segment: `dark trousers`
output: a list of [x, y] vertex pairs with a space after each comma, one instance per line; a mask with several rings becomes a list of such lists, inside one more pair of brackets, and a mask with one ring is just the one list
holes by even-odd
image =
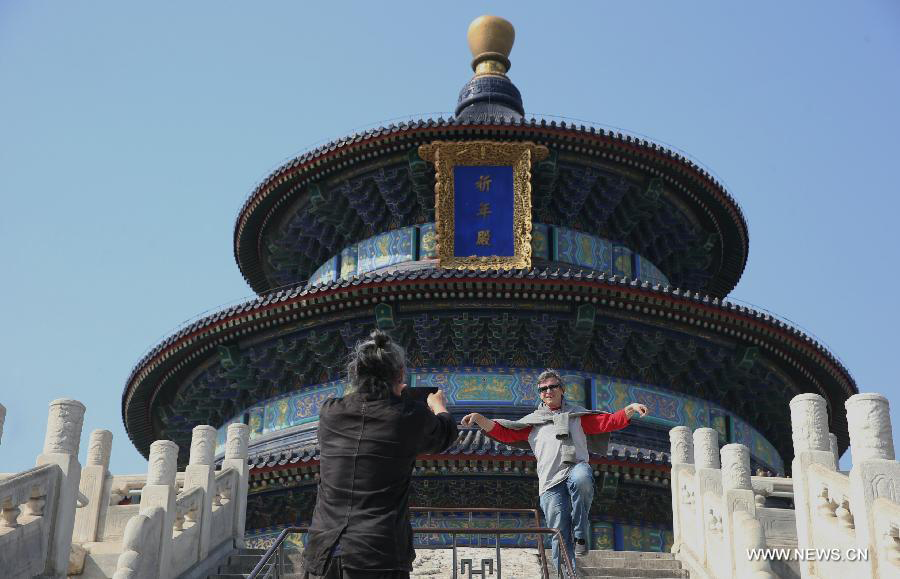
[[389, 571], [378, 571], [351, 569], [343, 567], [340, 556], [335, 556], [330, 559], [324, 575], [316, 575], [312, 574], [307, 571], [304, 576], [304, 579], [409, 579], [410, 575], [408, 571], [395, 570]]

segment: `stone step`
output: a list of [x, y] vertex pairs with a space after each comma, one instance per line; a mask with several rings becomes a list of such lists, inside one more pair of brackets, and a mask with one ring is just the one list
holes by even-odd
[[592, 550], [584, 557], [611, 558], [644, 559], [668, 559], [675, 560], [674, 554], [666, 552], [629, 551], [601, 550]]
[[646, 569], [624, 568], [597, 567], [584, 565], [578, 565], [577, 570], [580, 575], [591, 577], [643, 578], [661, 578], [665, 579], [678, 578], [687, 578], [690, 576], [688, 570], [678, 569]]
[[[228, 573], [224, 574], [222, 573], [210, 575], [207, 579], [247, 579], [249, 576], [249, 572], [247, 573], [236, 573], [238, 574]], [[280, 575], [280, 579], [303, 579], [304, 575], [303, 573], [288, 573]]]
[[[250, 573], [260, 561], [265, 552], [262, 553], [230, 555], [218, 568], [219, 573], [231, 574]], [[289, 554], [284, 562], [284, 568], [286, 572], [292, 572], [301, 566], [301, 562], [299, 554]], [[271, 565], [274, 559], [266, 565]]]
[[680, 570], [682, 567], [680, 561], [674, 559], [660, 558], [614, 558], [610, 557], [604, 558], [598, 558], [582, 557], [577, 559], [577, 565], [582, 566], [599, 567], [613, 569], [669, 569]]
[[[248, 574], [252, 571], [254, 567], [248, 567], [222, 566], [216, 571], [220, 574]], [[283, 569], [285, 573], [297, 573], [302, 572], [302, 566], [292, 566], [286, 565]]]
[[230, 555], [224, 563], [224, 565], [231, 566], [249, 566], [251, 570], [261, 559], [262, 555], [250, 554], [246, 555], [242, 554]]
[[[586, 578], [588, 577], [596, 579], [645, 579], [650, 576], [640, 575], [620, 576], [599, 574], [587, 573], [580, 570], [578, 572], [580, 578]], [[660, 577], [652, 576], [656, 579], [682, 579], [688, 577], [689, 579], [689, 575], [672, 575], [670, 576], [658, 576]]]

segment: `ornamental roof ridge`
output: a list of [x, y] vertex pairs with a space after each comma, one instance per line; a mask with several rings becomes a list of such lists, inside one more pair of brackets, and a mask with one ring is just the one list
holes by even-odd
[[[455, 456], [494, 456], [508, 458], [530, 458], [534, 456], [531, 450], [510, 446], [492, 439], [484, 434], [483, 430], [461, 428], [454, 442], [448, 448], [434, 455]], [[306, 441], [294, 448], [274, 450], [265, 450], [248, 458], [248, 464], [252, 470], [319, 460], [320, 448], [317, 440], [311, 443]], [[668, 452], [614, 442], [610, 442], [606, 455], [591, 454], [591, 457], [617, 461], [665, 466], [671, 466], [671, 458]]]
[[433, 118], [419, 119], [412, 125], [405, 125], [401, 128], [394, 124], [352, 133], [349, 137], [338, 137], [323, 145], [317, 146], [302, 153], [283, 163], [257, 184], [238, 212], [235, 227], [236, 235], [240, 225], [241, 217], [250, 207], [261, 192], [281, 178], [284, 173], [329, 152], [333, 152], [346, 146], [382, 136], [386, 133], [430, 128], [458, 126], [458, 127], [493, 126], [506, 128], [510, 127], [545, 128], [573, 131], [589, 135], [611, 138], [625, 143], [650, 149], [672, 159], [685, 164], [716, 186], [735, 207], [746, 227], [746, 217], [737, 202], [724, 185], [709, 169], [685, 153], [645, 138], [641, 138], [613, 127], [604, 127], [598, 123], [582, 124], [567, 123], [563, 120], [558, 125], [554, 119], [548, 125], [546, 117], [536, 116], [520, 119], [503, 118], [499, 123], [495, 118], [481, 119], [470, 118], [461, 120], [451, 116], [445, 121], [441, 116], [436, 122]]

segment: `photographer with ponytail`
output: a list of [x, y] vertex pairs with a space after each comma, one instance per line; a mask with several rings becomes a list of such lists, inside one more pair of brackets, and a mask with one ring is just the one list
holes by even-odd
[[412, 471], [418, 453], [436, 453], [450, 446], [457, 435], [457, 428], [446, 408], [446, 400], [442, 391], [427, 396], [427, 406], [405, 394], [405, 351], [385, 333], [375, 330], [368, 339], [357, 344], [351, 353], [347, 368], [350, 390], [344, 397], [326, 400], [319, 414], [318, 441], [320, 449], [320, 476], [315, 509], [303, 555], [307, 579], [408, 579], [415, 556], [408, 504]]

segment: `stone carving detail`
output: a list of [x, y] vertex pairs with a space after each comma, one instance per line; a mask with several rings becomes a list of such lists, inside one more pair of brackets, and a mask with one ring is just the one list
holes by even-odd
[[875, 474], [872, 478], [869, 484], [873, 499], [876, 498], [885, 498], [894, 502], [900, 502], [900, 493], [897, 492], [897, 481], [893, 476], [882, 474]]
[[149, 465], [147, 481], [147, 485], [163, 485], [174, 486], [176, 477], [178, 447], [174, 442], [165, 440], [158, 440], [150, 445]]
[[25, 504], [25, 515], [30, 518], [34, 518], [43, 516], [43, 511], [46, 501], [46, 490], [40, 486], [34, 486], [32, 489], [28, 500]]
[[679, 426], [670, 430], [671, 460], [671, 464], [692, 464], [694, 451], [691, 430], [685, 426]]
[[43, 453], [48, 454], [56, 453], [74, 455], [78, 455], [85, 407], [81, 402], [69, 399], [57, 399], [50, 403], [50, 407], [44, 444]]
[[216, 429], [208, 425], [198, 425], [193, 429], [190, 449], [189, 464], [194, 465], [212, 465], [214, 456], [216, 433]]
[[816, 394], [801, 394], [796, 396], [791, 400], [790, 405], [793, 444], [795, 453], [810, 450], [826, 451], [830, 450], [830, 443], [828, 435], [828, 423], [826, 402], [824, 398]]
[[829, 519], [835, 517], [835, 510], [837, 506], [835, 502], [830, 499], [828, 487], [823, 486], [818, 495], [816, 501], [816, 511], [822, 516]]
[[736, 499], [731, 502], [730, 509], [732, 512], [741, 511], [750, 512], [751, 510], [749, 501], [745, 499]]
[[844, 528], [850, 530], [854, 529], [854, 518], [850, 510], [849, 501], [844, 497], [836, 509], [834, 514], [840, 525]]
[[894, 565], [900, 565], [900, 527], [892, 525], [882, 536], [882, 547], [887, 553], [887, 560]]
[[855, 466], [866, 460], [874, 459], [895, 460], [888, 401], [883, 395], [872, 393], [852, 395], [845, 403], [851, 443], [852, 462]]
[[697, 468], [718, 469], [720, 466], [718, 440], [718, 433], [715, 429], [709, 428], [699, 428], [693, 432], [694, 458], [694, 462]]
[[771, 539], [796, 539], [796, 519], [793, 511], [783, 511], [780, 509], [767, 509], [763, 512], [757, 511], [757, 515], [765, 531], [765, 536]]
[[13, 529], [19, 526], [17, 520], [21, 512], [18, 505], [14, 504], [11, 498], [5, 498], [0, 505], [0, 529]]
[[722, 448], [721, 452], [722, 466], [722, 483], [724, 488], [729, 489], [752, 489], [751, 482], [749, 449], [745, 446], [741, 444], [728, 444]]
[[706, 473], [700, 480], [700, 487], [701, 495], [711, 494], [718, 497], [722, 495], [723, 491], [721, 480], [717, 473]]
[[687, 505], [693, 505], [695, 501], [695, 495], [693, 490], [688, 483], [683, 483], [681, 490], [681, 494], [682, 502]]
[[840, 454], [836, 435], [832, 433], [829, 433], [829, 443], [832, 454], [833, 453], [835, 460], [835, 468], [839, 467]]
[[108, 468], [111, 453], [112, 437], [112, 433], [108, 430], [93, 430], [90, 437], [87, 455], [87, 465], [100, 465]]
[[722, 519], [721, 515], [715, 509], [709, 508], [706, 518], [707, 528], [710, 531], [716, 533], [722, 533]]
[[225, 448], [225, 459], [238, 459], [247, 456], [249, 437], [249, 426], [244, 424], [236, 423], [228, 426], [226, 443]]

